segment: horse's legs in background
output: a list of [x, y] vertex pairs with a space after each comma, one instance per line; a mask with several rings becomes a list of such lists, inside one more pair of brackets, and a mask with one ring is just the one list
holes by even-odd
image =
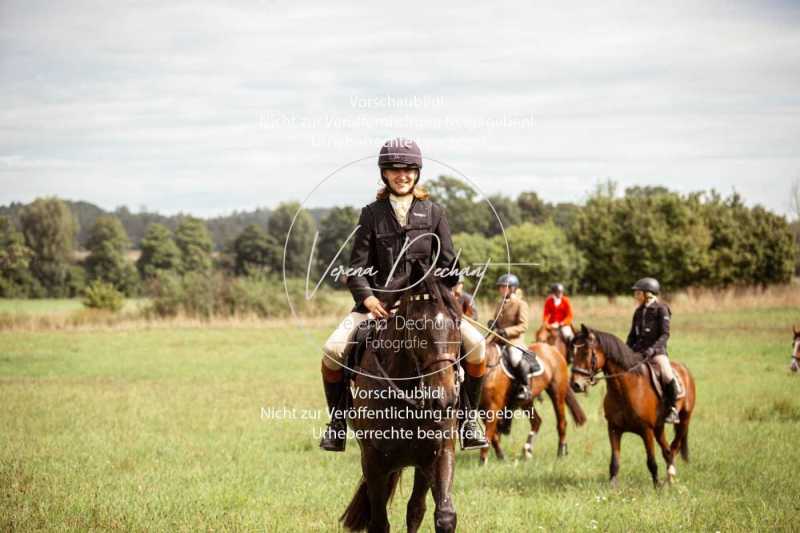
[[406, 518], [407, 529], [409, 533], [417, 533], [426, 512], [426, 498], [430, 485], [429, 481], [421, 467], [415, 467], [414, 482], [412, 492], [408, 502]]
[[689, 425], [691, 417], [691, 412], [687, 411], [680, 412], [680, 421], [675, 428], [675, 436], [670, 446], [674, 458], [679, 453], [684, 461], [688, 462], [689, 460], [688, 435]]
[[546, 390], [552, 401], [556, 417], [559, 442], [558, 446], [557, 457], [562, 457], [568, 454], [566, 439], [566, 432], [567, 424], [565, 408], [565, 398], [566, 394], [563, 386], [557, 383], [554, 379]]
[[[365, 472], [365, 477], [367, 481], [367, 488], [370, 505], [370, 519], [368, 527], [369, 533], [378, 532], [382, 533], [390, 531], [390, 525], [388, 520], [387, 505], [390, 493], [390, 472]], [[378, 470], [380, 467], [374, 467], [373, 470]]]
[[653, 428], [646, 427], [641, 435], [646, 449], [647, 459], [647, 466], [652, 478], [654, 486], [658, 488], [658, 468], [655, 456], [655, 438]]
[[531, 402], [529, 416], [530, 430], [523, 448], [523, 456], [526, 460], [532, 458], [533, 444], [535, 439], [538, 434], [542, 421], [541, 417], [536, 410], [533, 402]]
[[452, 445], [443, 447], [440, 454], [436, 460], [433, 468], [434, 474], [431, 487], [436, 508], [434, 514], [435, 531], [438, 533], [446, 533], [455, 532], [456, 526], [457, 518], [452, 498], [452, 483], [454, 471], [454, 450]]
[[[495, 420], [494, 425], [494, 431], [491, 437], [490, 441], [496, 455], [496, 457], [499, 461], [503, 461], [506, 458], [500, 444], [501, 437], [499, 431], [497, 431], [497, 423]], [[488, 453], [488, 448], [483, 449]], [[487, 437], [488, 440], [488, 434]]]
[[609, 424], [608, 427], [608, 432], [611, 449], [611, 457], [609, 470], [610, 472], [610, 482], [613, 487], [616, 487], [618, 483], [618, 475], [620, 464], [620, 455], [622, 431]]
[[[491, 442], [499, 459], [503, 459], [501, 449], [498, 453], [499, 445], [499, 437], [497, 429], [497, 425], [498, 423], [495, 411], [495, 416], [485, 421], [485, 436], [487, 441]], [[484, 465], [487, 463], [489, 450], [488, 447], [480, 449], [479, 465]]]
[[670, 484], [672, 483], [677, 472], [674, 463], [674, 456], [667, 441], [665, 434], [665, 428], [663, 424], [655, 428], [655, 437], [662, 451], [662, 455], [667, 465], [667, 476], [666, 481]]

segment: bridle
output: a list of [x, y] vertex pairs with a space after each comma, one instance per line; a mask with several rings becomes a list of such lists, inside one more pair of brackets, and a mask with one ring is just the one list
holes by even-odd
[[[597, 376], [602, 370], [597, 368], [597, 358], [593, 342], [587, 342], [590, 350], [590, 368], [586, 369], [579, 367], [573, 365], [572, 370], [573, 373], [585, 376], [589, 378], [590, 384], [592, 386], [596, 384]], [[585, 347], [587, 344], [581, 344], [573, 343], [573, 349]]]
[[[594, 386], [598, 379], [608, 380], [617, 377], [625, 375], [635, 368], [644, 363], [644, 361], [640, 362], [628, 369], [614, 374], [606, 374], [605, 373], [603, 368], [597, 368], [597, 356], [595, 350], [595, 342], [588, 341], [587, 343], [590, 349], [590, 369], [586, 369], [572, 365], [572, 372], [581, 375], [588, 377], [591, 385]], [[582, 348], [585, 344], [578, 344], [573, 342], [572, 347], [575, 348]], [[601, 371], [605, 375], [599, 376], [598, 375]]]

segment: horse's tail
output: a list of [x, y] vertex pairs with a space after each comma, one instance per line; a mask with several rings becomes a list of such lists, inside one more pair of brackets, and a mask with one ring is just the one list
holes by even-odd
[[585, 413], [579, 403], [572, 389], [568, 386], [566, 398], [566, 402], [572, 417], [576, 425], [577, 426], [581, 426], [587, 422], [587, 418]]
[[[362, 531], [367, 529], [370, 519], [370, 509], [371, 509], [366, 480], [362, 477], [358, 487], [351, 501], [346, 509], [339, 519], [345, 529], [352, 531]], [[393, 497], [396, 487], [403, 471], [391, 472], [388, 479], [389, 486], [389, 500]]]

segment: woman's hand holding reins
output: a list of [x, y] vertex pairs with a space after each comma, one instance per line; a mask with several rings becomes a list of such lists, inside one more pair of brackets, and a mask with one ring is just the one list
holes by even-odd
[[363, 300], [364, 306], [377, 318], [386, 318], [390, 315], [383, 306], [378, 298], [372, 295]]

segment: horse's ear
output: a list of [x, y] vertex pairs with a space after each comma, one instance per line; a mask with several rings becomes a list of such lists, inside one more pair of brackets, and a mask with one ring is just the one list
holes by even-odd
[[583, 336], [587, 336], [589, 335], [589, 331], [585, 324], [581, 323], [581, 333]]

